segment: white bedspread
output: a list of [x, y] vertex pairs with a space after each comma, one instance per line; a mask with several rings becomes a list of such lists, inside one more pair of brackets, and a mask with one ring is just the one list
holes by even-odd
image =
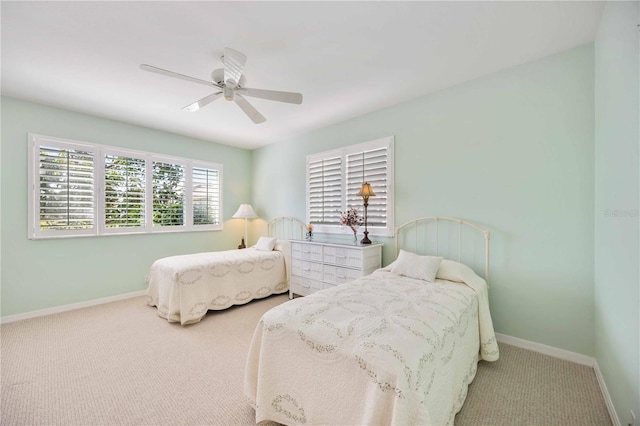
[[259, 251], [251, 248], [240, 250], [234, 250], [174, 256], [157, 260], [151, 267], [147, 292], [147, 303], [151, 306], [157, 306], [159, 315], [171, 322], [179, 322], [183, 325], [198, 322], [210, 310], [222, 310], [234, 305], [244, 304], [254, 299], [261, 298], [274, 294], [282, 293], [288, 290], [287, 268], [285, 266], [285, 255], [280, 251]]
[[467, 284], [442, 280], [430, 283], [401, 276], [379, 269], [371, 275], [343, 285], [290, 301], [267, 312], [256, 328], [248, 356], [245, 378], [245, 393], [256, 409], [256, 422], [271, 420], [285, 424], [397, 424], [450, 425], [465, 400], [468, 386], [475, 376], [478, 359], [493, 360], [498, 359], [498, 350], [489, 313], [486, 284], [478, 276], [450, 271], [451, 279], [473, 281]]

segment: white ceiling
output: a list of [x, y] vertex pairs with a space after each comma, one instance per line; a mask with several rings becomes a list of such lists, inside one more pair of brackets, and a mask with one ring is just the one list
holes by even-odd
[[[437, 91], [488, 74], [593, 41], [603, 7], [601, 2], [182, 2], [1, 2], [1, 72], [2, 94], [9, 96], [208, 140], [252, 149]], [[301, 106], [248, 98], [268, 121], [255, 126], [237, 106], [220, 99], [194, 114], [180, 108], [213, 92], [205, 86], [142, 71], [138, 66], [144, 63], [207, 80], [213, 69], [222, 67], [219, 58], [227, 45], [248, 55], [245, 73], [248, 87], [298, 92], [305, 96]]]

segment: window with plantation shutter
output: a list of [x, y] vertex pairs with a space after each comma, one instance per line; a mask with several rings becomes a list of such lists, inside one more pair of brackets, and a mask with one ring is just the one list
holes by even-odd
[[310, 161], [308, 164], [308, 178], [309, 222], [318, 225], [329, 225], [338, 223], [343, 204], [342, 187], [343, 183], [342, 174], [342, 158], [338, 157], [322, 158], [316, 161]]
[[222, 165], [218, 164], [160, 155], [39, 135], [29, 134], [29, 224], [28, 235], [29, 239], [157, 232], [219, 230], [223, 228], [222, 207]]
[[220, 206], [220, 196], [221, 192], [220, 175], [219, 170], [209, 168], [193, 167], [192, 177], [193, 197], [193, 225], [203, 225], [220, 224], [221, 213]]
[[368, 199], [368, 226], [373, 227], [386, 228], [387, 224], [388, 186], [388, 176], [389, 170], [388, 159], [388, 148], [386, 146], [347, 155], [347, 205], [358, 205], [362, 204], [362, 197], [357, 196], [363, 182], [368, 182], [376, 196]]
[[146, 220], [145, 202], [146, 198], [146, 160], [118, 155], [104, 155], [104, 197], [105, 227], [109, 229], [120, 228], [145, 228]]
[[41, 235], [54, 234], [65, 235], [69, 232], [76, 233], [82, 233], [93, 232], [95, 225], [95, 213], [94, 184], [95, 180], [94, 153], [90, 147], [73, 147], [65, 145], [47, 144], [38, 147], [35, 167], [37, 176], [32, 186], [38, 197], [37, 204], [36, 224], [34, 224], [34, 231]]
[[368, 229], [371, 235], [392, 236], [394, 231], [393, 212], [393, 136], [381, 139], [307, 156], [307, 220], [315, 225], [316, 232], [342, 232], [340, 225], [340, 213], [351, 207], [358, 209], [360, 214], [364, 215], [363, 198], [357, 195], [363, 182], [368, 182], [376, 195], [369, 198], [367, 216]]
[[184, 169], [184, 165], [157, 161], [153, 161], [153, 168], [152, 184], [153, 190], [153, 226], [180, 226], [184, 225], [185, 207], [185, 193], [184, 188], [185, 182]]

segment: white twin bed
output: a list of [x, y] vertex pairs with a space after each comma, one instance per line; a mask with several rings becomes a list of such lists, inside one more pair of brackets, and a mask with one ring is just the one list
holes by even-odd
[[208, 310], [222, 310], [234, 305], [239, 305], [274, 294], [285, 293], [289, 288], [289, 244], [287, 240], [293, 238], [302, 238], [304, 231], [304, 224], [295, 218], [279, 217], [268, 223], [268, 233], [272, 238], [261, 238], [256, 246], [240, 250], [232, 250], [175, 256], [160, 259], [154, 262], [151, 267], [148, 280], [147, 299], [148, 305], [157, 307], [158, 315], [170, 322], [179, 322], [183, 325], [199, 322], [206, 314]]
[[[499, 354], [489, 311], [487, 283], [461, 261], [468, 234], [463, 227], [479, 233], [483, 239], [485, 279], [488, 275], [489, 233], [468, 222], [449, 218], [422, 218], [399, 227], [396, 233], [396, 245], [412, 251], [401, 250], [397, 260], [388, 266], [360, 279], [282, 304], [266, 313], [255, 330], [246, 365], [244, 391], [256, 410], [256, 422], [270, 420], [285, 424], [397, 424], [450, 425], [465, 400], [468, 385], [474, 378], [479, 360], [495, 361]], [[419, 248], [427, 246], [434, 240], [421, 236], [421, 226], [435, 223], [435, 253], [444, 239], [449, 254], [457, 248], [458, 261], [418, 255]], [[456, 237], [451, 230], [440, 230], [439, 223], [452, 223], [459, 229]]]
[[[468, 386], [474, 378], [479, 360], [496, 361], [499, 355], [488, 304], [488, 286], [489, 232], [463, 220], [443, 217], [419, 218], [397, 228], [395, 237], [397, 258], [392, 264], [354, 281], [286, 302], [264, 314], [255, 330], [247, 358], [243, 391], [255, 409], [257, 423], [267, 420], [288, 424], [396, 424], [451, 425], [465, 400]], [[148, 304], [158, 307], [158, 315], [169, 320], [186, 324], [199, 321], [209, 309], [218, 310], [288, 290], [288, 239], [304, 237], [303, 223], [291, 218], [279, 218], [269, 223], [269, 233], [282, 235], [274, 250], [248, 249], [170, 257], [154, 262], [149, 279]], [[483, 280], [467, 264], [485, 272]]]

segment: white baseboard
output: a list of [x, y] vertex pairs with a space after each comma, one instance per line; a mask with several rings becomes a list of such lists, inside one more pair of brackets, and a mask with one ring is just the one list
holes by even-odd
[[526, 340], [502, 334], [496, 333], [496, 341], [526, 349], [546, 355], [583, 365], [593, 367], [595, 363], [595, 359], [594, 358], [577, 353], [554, 347]]
[[604, 398], [613, 426], [621, 426], [616, 410], [609, 393], [603, 376], [596, 360], [594, 360], [594, 370], [596, 377]]
[[4, 324], [22, 320], [35, 318], [69, 311], [107, 303], [145, 295], [146, 294], [146, 290], [139, 291], [112, 296], [66, 305], [44, 309], [20, 314], [5, 316], [0, 318], [0, 324]]
[[621, 426], [614, 406], [609, 393], [604, 379], [595, 358], [558, 348], [526, 340], [502, 334], [495, 333], [497, 341], [507, 344], [547, 355], [553, 357], [583, 365], [593, 368], [598, 383], [606, 404], [613, 426]]

